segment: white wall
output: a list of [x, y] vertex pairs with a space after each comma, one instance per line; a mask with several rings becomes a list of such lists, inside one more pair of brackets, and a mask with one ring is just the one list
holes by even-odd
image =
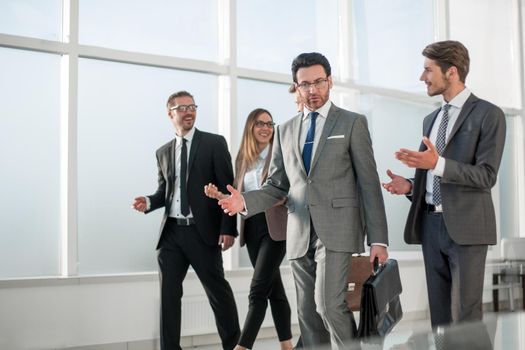
[[[158, 338], [158, 316], [159, 304], [158, 281], [156, 274], [119, 277], [73, 278], [65, 280], [56, 279], [35, 281], [0, 281], [0, 349], [58, 349], [68, 347], [101, 344], [133, 342]], [[215, 334], [216, 330], [210, 309], [201, 286], [194, 274], [189, 273], [184, 285], [183, 328], [183, 336], [202, 334]], [[402, 303], [406, 318], [425, 317], [427, 306], [424, 273], [419, 258], [399, 261], [403, 286]], [[236, 295], [240, 319], [242, 323], [247, 310], [247, 298], [252, 270], [245, 269], [237, 271], [228, 271], [227, 276]], [[282, 269], [283, 279], [293, 310], [293, 320], [296, 324], [295, 292], [292, 275], [288, 267]], [[267, 317], [263, 326], [272, 326], [271, 317]]]
[[[18, 350], [27, 349], [59, 349], [92, 345], [121, 343], [123, 349], [136, 348], [125, 344], [142, 344], [140, 349], [153, 349], [158, 344], [159, 328], [158, 314], [159, 304], [158, 275], [153, 274], [127, 276], [7, 281], [0, 281], [0, 349]], [[401, 299], [405, 320], [428, 319], [428, 305], [424, 269], [420, 252], [401, 253], [391, 252], [391, 257], [398, 260], [403, 288]], [[187, 346], [199, 336], [212, 334], [212, 337], [201, 337], [200, 342], [213, 342], [218, 339], [212, 313], [200, 283], [194, 274], [189, 272], [184, 287], [182, 335]], [[248, 292], [252, 273], [251, 268], [225, 272], [235, 293], [241, 326], [247, 311]], [[293, 312], [292, 323], [297, 323], [293, 277], [288, 266], [280, 269]], [[490, 289], [486, 288], [483, 303], [492, 303], [492, 297]], [[491, 269], [486, 268], [485, 287], [491, 284]], [[269, 311], [263, 327], [274, 326]], [[507, 292], [500, 291], [500, 300], [507, 299]]]

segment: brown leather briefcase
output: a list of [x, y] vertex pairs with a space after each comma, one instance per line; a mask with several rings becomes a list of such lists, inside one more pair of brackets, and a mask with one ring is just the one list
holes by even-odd
[[360, 311], [362, 287], [364, 283], [370, 276], [373, 272], [373, 266], [370, 262], [370, 256], [359, 255], [357, 256], [352, 256], [352, 260], [351, 267], [349, 273], [347, 277], [348, 286], [346, 298], [347, 305], [351, 311]]

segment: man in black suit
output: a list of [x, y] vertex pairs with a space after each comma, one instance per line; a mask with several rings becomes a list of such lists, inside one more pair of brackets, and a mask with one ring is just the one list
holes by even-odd
[[160, 235], [157, 246], [160, 271], [161, 297], [161, 324], [160, 329], [161, 349], [168, 350], [181, 349], [180, 345], [182, 284], [190, 264], [203, 285], [214, 313], [219, 335], [224, 349], [229, 350], [234, 349], [240, 334], [237, 311], [231, 287], [225, 279], [221, 252], [231, 247], [237, 234], [235, 217], [231, 217], [223, 213], [215, 200], [205, 196], [203, 189], [207, 183], [216, 183], [221, 191], [226, 192], [226, 185], [233, 182], [233, 173], [231, 159], [225, 139], [221, 136], [199, 131], [194, 127], [197, 107], [191, 94], [185, 91], [180, 91], [170, 96], [167, 103], [168, 115], [176, 130], [175, 138], [157, 150], [156, 154], [158, 165], [158, 189], [153, 195], [136, 197], [132, 207], [137, 210], [146, 213], [165, 206], [165, 211], [160, 230]]

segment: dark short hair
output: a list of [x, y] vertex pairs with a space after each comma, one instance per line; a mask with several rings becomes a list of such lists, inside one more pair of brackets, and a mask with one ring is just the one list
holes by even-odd
[[331, 75], [331, 69], [330, 64], [327, 58], [323, 55], [319, 53], [315, 52], [309, 53], [303, 53], [297, 56], [293, 61], [291, 66], [293, 81], [297, 84], [297, 71], [301, 68], [308, 67], [316, 65], [320, 65], [323, 66], [325, 72], [327, 77]]
[[167, 107], [169, 108], [173, 106], [174, 104], [174, 100], [177, 98], [186, 96], [192, 98], [193, 102], [194, 101], [194, 97], [188, 92], [183, 90], [174, 93], [170, 95], [167, 101]]
[[426, 58], [434, 60], [444, 74], [452, 66], [456, 67], [460, 79], [464, 84], [468, 74], [470, 62], [469, 55], [467, 48], [461, 43], [458, 41], [449, 40], [432, 43], [425, 47], [422, 53]]

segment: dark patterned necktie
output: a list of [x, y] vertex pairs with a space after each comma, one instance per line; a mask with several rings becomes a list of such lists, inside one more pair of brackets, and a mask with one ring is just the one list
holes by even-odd
[[[446, 133], [449, 120], [449, 114], [448, 114], [450, 107], [449, 103], [443, 106], [443, 112], [442, 119], [439, 126], [435, 145], [438, 152], [441, 157], [446, 144]], [[441, 177], [437, 176], [433, 176], [433, 201], [435, 206], [441, 205], [442, 201], [440, 187], [441, 181]]]
[[186, 139], [182, 138], [181, 156], [180, 179], [180, 187], [181, 207], [181, 211], [182, 215], [186, 216], [190, 213], [188, 201], [187, 188], [186, 184], [187, 180], [187, 150]]
[[307, 175], [309, 173], [310, 169], [312, 154], [315, 136], [316, 119], [319, 113], [315, 112], [312, 112], [309, 114], [310, 118], [310, 126], [308, 130], [302, 154], [303, 161]]

